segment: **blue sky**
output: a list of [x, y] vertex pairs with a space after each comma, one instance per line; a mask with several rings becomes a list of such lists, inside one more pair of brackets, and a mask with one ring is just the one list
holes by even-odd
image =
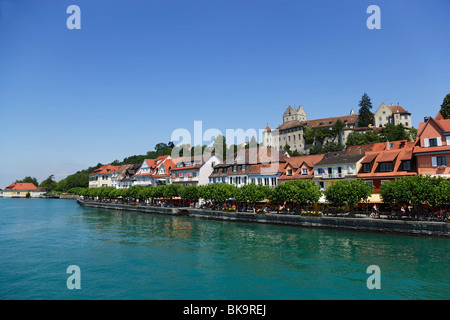
[[[232, 129], [264, 128], [268, 124], [273, 128], [282, 123], [282, 114], [287, 106], [303, 105], [309, 119], [349, 114], [351, 108], [355, 109], [364, 91], [370, 96], [375, 110], [382, 102], [399, 104], [412, 113], [415, 128], [423, 117], [436, 114], [445, 95], [450, 92], [450, 18], [450, 2], [446, 0], [420, 1], [344, 0], [340, 1], [260, 0], [38, 0], [0, 0], [0, 188], [26, 176], [35, 176], [40, 182], [52, 173], [58, 180], [86, 167], [153, 150], [156, 143], [169, 141], [173, 130], [181, 127], [192, 131], [194, 120], [203, 120], [203, 128]], [[81, 30], [70, 30], [66, 27], [67, 7], [74, 4], [81, 8]], [[381, 30], [370, 30], [366, 27], [367, 7], [374, 4], [381, 8]]]

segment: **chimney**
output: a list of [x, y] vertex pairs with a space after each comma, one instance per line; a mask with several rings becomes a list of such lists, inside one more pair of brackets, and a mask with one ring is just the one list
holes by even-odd
[[387, 139], [386, 146], [386, 150], [390, 150], [390, 144], [388, 140]]

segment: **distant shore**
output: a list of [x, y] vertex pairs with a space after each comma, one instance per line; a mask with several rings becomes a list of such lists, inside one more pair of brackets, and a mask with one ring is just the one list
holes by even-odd
[[276, 224], [318, 228], [335, 229], [368, 232], [429, 236], [446, 237], [450, 237], [450, 223], [444, 222], [421, 221], [399, 220], [378, 219], [366, 217], [347, 217], [343, 216], [339, 217], [321, 216], [305, 216], [289, 214], [273, 213], [256, 214], [249, 212], [226, 212], [218, 210], [199, 209], [188, 207], [167, 207], [135, 205], [112, 203], [107, 203], [92, 201], [77, 200], [78, 204], [85, 207], [141, 212], [166, 215], [187, 216], [196, 218], [248, 222]]

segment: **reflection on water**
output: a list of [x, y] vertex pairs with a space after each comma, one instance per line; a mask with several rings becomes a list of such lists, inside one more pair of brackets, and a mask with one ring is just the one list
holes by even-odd
[[[265, 224], [233, 222], [79, 207], [75, 202], [37, 200], [30, 202], [21, 202], [14, 206], [14, 202], [0, 200], [0, 247], [0, 264], [2, 297], [17, 299], [62, 299], [66, 298], [99, 299], [449, 299], [450, 287], [445, 270], [449, 268], [448, 239], [340, 231]], [[69, 294], [65, 286], [65, 268], [71, 264], [79, 265], [83, 275], [83, 290]], [[368, 290], [366, 286], [368, 265], [377, 265], [381, 268], [382, 290]], [[37, 269], [41, 276], [36, 276]]]

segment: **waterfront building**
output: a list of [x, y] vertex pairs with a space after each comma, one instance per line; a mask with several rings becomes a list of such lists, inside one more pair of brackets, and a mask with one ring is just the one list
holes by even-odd
[[314, 167], [317, 163], [323, 159], [324, 154], [319, 154], [317, 155], [311, 155], [290, 157], [286, 159], [286, 163], [284, 164], [282, 172], [278, 180], [279, 184], [290, 180], [303, 179], [312, 179], [314, 176]]
[[[312, 146], [321, 147], [328, 142], [332, 142], [341, 145], [345, 145], [348, 134], [353, 131], [356, 127], [358, 116], [352, 109], [349, 115], [310, 120], [307, 120], [307, 116], [305, 111], [301, 105], [296, 109], [290, 106], [283, 112], [283, 123], [273, 130], [267, 125], [262, 134], [262, 140], [261, 142], [263, 146], [269, 146], [275, 149], [280, 150], [284, 149], [287, 144], [291, 150], [295, 150], [301, 153], [307, 154]], [[326, 129], [331, 130], [339, 120], [344, 126], [337, 135], [327, 137], [322, 140], [311, 141], [304, 137], [306, 127], [313, 129]]]
[[362, 149], [351, 149], [347, 151], [335, 152], [329, 152], [323, 155], [323, 158], [314, 165], [314, 174], [313, 178], [315, 182], [320, 188], [321, 190], [325, 190], [329, 186], [335, 182], [342, 179], [354, 179], [357, 177], [357, 173], [361, 165], [361, 162], [365, 155]]
[[25, 198], [28, 193], [30, 197], [35, 198], [42, 197], [46, 192], [43, 188], [39, 187], [37, 187], [32, 183], [13, 183], [3, 189], [1, 192], [1, 196], [7, 198]]
[[113, 171], [111, 178], [111, 185], [117, 189], [121, 189], [131, 187], [134, 183], [136, 179], [134, 176], [139, 169], [141, 165], [139, 164], [128, 164], [126, 165], [121, 165], [118, 169]]
[[201, 155], [197, 156], [187, 157], [182, 157], [170, 170], [171, 183], [178, 184], [183, 186], [192, 185], [205, 185], [209, 183], [209, 177], [213, 171], [214, 165], [220, 164], [220, 160], [217, 156], [213, 155], [210, 156], [206, 159]]
[[365, 180], [368, 183], [374, 185], [374, 194], [379, 194], [381, 185], [384, 183], [394, 179], [406, 176], [413, 176], [417, 174], [417, 168], [415, 160], [413, 156], [413, 149], [416, 142], [409, 142], [406, 140], [402, 140], [398, 141], [377, 143], [373, 144], [372, 150], [365, 152], [365, 157], [362, 159], [360, 167], [357, 174], [357, 178]]
[[113, 172], [118, 170], [120, 166], [117, 166], [109, 164], [101, 167], [93, 171], [93, 172], [89, 177], [89, 188], [95, 188], [105, 186], [112, 186], [112, 174]]
[[387, 106], [383, 102], [374, 114], [374, 123], [375, 127], [382, 127], [388, 124], [392, 124], [396, 125], [401, 124], [407, 128], [411, 128], [412, 126], [411, 114], [402, 107], [398, 105], [392, 105]]
[[170, 184], [170, 171], [176, 164], [173, 160], [170, 155], [164, 155], [159, 157], [156, 159], [145, 159], [137, 172], [134, 177], [135, 177], [134, 185], [149, 186], [155, 186], [159, 185]]
[[236, 152], [234, 156], [229, 158], [223, 163], [214, 166], [213, 171], [209, 177], [209, 183], [224, 183], [233, 184], [239, 187], [246, 184], [251, 183], [263, 185], [274, 186], [278, 185], [278, 179], [281, 174], [287, 159], [290, 156], [284, 151], [280, 151], [267, 147], [256, 147], [254, 148], [241, 149]]
[[450, 178], [450, 167], [448, 166], [450, 159], [450, 119], [445, 119], [437, 120], [431, 117], [427, 117], [419, 125], [418, 132], [413, 153], [417, 160], [417, 169], [419, 174], [424, 174], [443, 177]]

